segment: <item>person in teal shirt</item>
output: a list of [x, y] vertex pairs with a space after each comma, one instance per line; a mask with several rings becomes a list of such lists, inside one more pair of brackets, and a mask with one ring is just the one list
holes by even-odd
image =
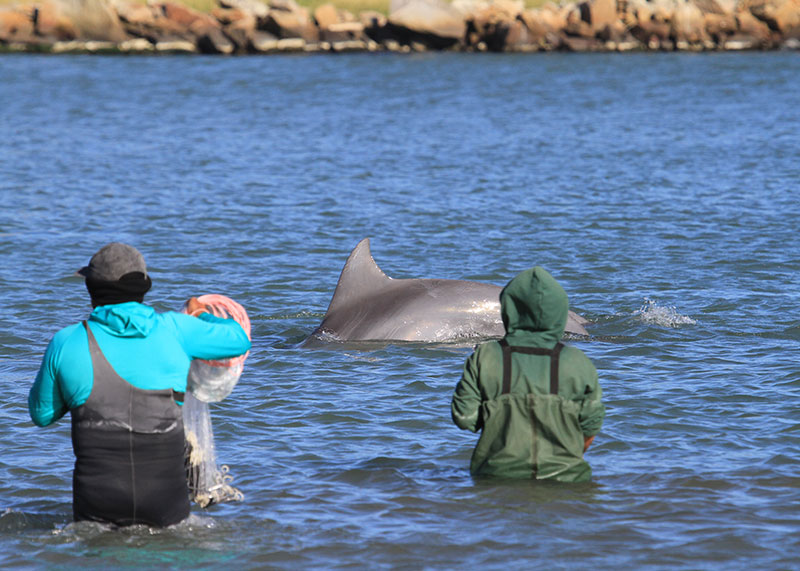
[[189, 495], [184, 467], [184, 438], [181, 411], [190, 364], [193, 359], [217, 360], [243, 355], [251, 348], [248, 336], [236, 321], [212, 316], [195, 297], [187, 301], [188, 309], [198, 317], [175, 312], [158, 313], [142, 301], [151, 284], [142, 253], [127, 244], [111, 243], [99, 250], [79, 273], [85, 277], [93, 308], [87, 320], [60, 330], [50, 342], [28, 399], [30, 417], [37, 426], [48, 426], [71, 412], [73, 448], [76, 458], [73, 480], [73, 514], [75, 521], [90, 520], [122, 525], [141, 523], [160, 527], [177, 523], [189, 515]]

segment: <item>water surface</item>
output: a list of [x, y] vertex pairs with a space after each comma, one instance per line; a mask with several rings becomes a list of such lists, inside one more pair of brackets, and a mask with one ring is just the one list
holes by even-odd
[[[499, 56], [452, 54], [243, 58], [4, 56], [0, 60], [0, 371], [0, 567], [31, 567], [454, 568], [459, 566], [581, 568], [794, 568], [800, 547], [800, 372], [798, 350], [800, 123], [800, 60], [794, 53]], [[212, 408], [218, 449], [246, 500], [194, 511], [190, 520], [171, 530], [114, 529], [71, 523], [71, 455], [68, 418], [47, 429], [34, 428], [27, 415], [26, 396], [51, 335], [90, 311], [85, 288], [71, 273], [111, 239], [133, 243], [145, 253], [155, 284], [147, 299], [159, 310], [178, 309], [189, 295], [224, 292], [250, 311], [255, 345], [233, 396]], [[541, 263], [565, 286], [574, 309], [592, 321], [591, 338], [571, 340], [597, 364], [608, 410], [605, 426], [587, 456], [596, 476], [585, 485], [473, 480], [466, 471], [476, 435], [459, 431], [449, 419], [449, 399], [474, 340], [448, 344], [339, 345], [307, 349], [301, 343], [321, 321], [348, 253], [362, 237], [371, 237], [374, 258], [389, 276], [467, 279], [502, 285], [521, 270]]]

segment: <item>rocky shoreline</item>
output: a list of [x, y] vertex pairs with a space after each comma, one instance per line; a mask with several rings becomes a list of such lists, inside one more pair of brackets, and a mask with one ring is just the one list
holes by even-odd
[[525, 9], [522, 0], [454, 0], [452, 4], [439, 0], [393, 0], [388, 15], [375, 12], [349, 13], [326, 3], [312, 12], [291, 0], [223, 0], [209, 13], [198, 12], [179, 3], [163, 0], [148, 0], [147, 5], [120, 0], [45, 0], [36, 3], [0, 8], [0, 51], [48, 53], [147, 53], [255, 54], [370, 51], [413, 52], [440, 50], [471, 52], [535, 52], [722, 51], [800, 49], [800, 0], [589, 0], [546, 5], [537, 9]]

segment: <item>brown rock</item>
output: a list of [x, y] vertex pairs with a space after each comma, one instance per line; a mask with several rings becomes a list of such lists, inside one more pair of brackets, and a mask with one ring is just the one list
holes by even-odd
[[54, 2], [46, 1], [33, 7], [33, 21], [35, 33], [39, 36], [56, 41], [66, 41], [74, 39], [78, 36], [78, 33], [70, 20], [65, 16]]
[[649, 47], [649, 49], [659, 49], [660, 46], [669, 39], [671, 31], [671, 26], [669, 23], [650, 18], [639, 20], [630, 30], [632, 36], [645, 46]]
[[324, 29], [320, 29], [320, 41], [332, 43], [363, 41], [366, 39], [364, 26], [359, 22], [341, 22], [332, 24]]
[[269, 11], [264, 24], [261, 28], [281, 39], [296, 38], [301, 38], [308, 42], [318, 41], [319, 37], [319, 33], [317, 27], [311, 22], [307, 9], [298, 7], [295, 11], [288, 11], [281, 9], [273, 9]]
[[717, 43], [721, 43], [726, 37], [735, 33], [737, 29], [737, 22], [733, 15], [727, 14], [707, 13], [704, 17], [704, 26], [706, 31]]
[[792, 34], [796, 31], [800, 30], [800, 0], [752, 0], [746, 4], [750, 12], [756, 17], [767, 24], [771, 29], [784, 34]]
[[728, 10], [716, 0], [693, 0], [693, 3], [705, 14], [730, 15], [732, 13]]
[[[493, 3], [477, 11], [472, 17], [470, 24], [472, 34], [470, 38], [470, 46], [481, 42], [485, 43], [489, 51], [504, 51], [507, 38], [518, 14], [514, 6], [506, 6]], [[521, 30], [517, 30], [517, 34], [521, 33]]]
[[250, 43], [249, 47], [253, 52], [264, 53], [277, 50], [278, 42], [279, 41], [277, 37], [267, 32], [256, 29], [250, 38]]
[[708, 38], [705, 32], [705, 20], [703, 14], [699, 8], [692, 3], [678, 3], [673, 13], [671, 24], [672, 24], [671, 36], [676, 42], [693, 44], [702, 42]]
[[266, 17], [269, 9], [267, 5], [259, 0], [218, 0], [221, 8], [226, 9], [232, 9], [239, 10], [250, 15], [258, 21]]
[[255, 28], [256, 26], [256, 18], [252, 13], [236, 8], [229, 8], [217, 7], [212, 10], [211, 14], [218, 22], [224, 26], [230, 25], [236, 22], [246, 22], [248, 26]]
[[531, 43], [542, 44], [546, 39], [548, 34], [555, 31], [544, 14], [542, 10], [527, 10], [520, 15], [520, 19], [524, 24], [528, 31], [529, 39]]
[[442, 0], [406, 0], [396, 3], [396, 9], [390, 12], [388, 19], [389, 24], [399, 29], [409, 31], [410, 35], [429, 36], [433, 47], [448, 45], [459, 42], [465, 37], [466, 29], [466, 23], [460, 13]]
[[116, 11], [112, 9], [106, 0], [60, 0], [59, 6], [64, 17], [71, 21], [80, 39], [119, 42], [128, 38]]
[[736, 18], [738, 26], [738, 33], [743, 35], [752, 37], [759, 41], [764, 42], [768, 42], [771, 35], [769, 27], [762, 21], [758, 19], [751, 13], [747, 11], [741, 11], [736, 13]]
[[[588, 21], [587, 3], [582, 4], [574, 7], [566, 14], [566, 24], [563, 29], [569, 35], [577, 37], [592, 38], [595, 36], [595, 30]], [[587, 51], [582, 49], [573, 51]]]
[[192, 9], [184, 5], [172, 2], [166, 2], [161, 5], [162, 14], [165, 18], [184, 28], [199, 27], [205, 28], [209, 26], [214, 27], [218, 23], [210, 16]]
[[339, 23], [340, 21], [338, 12], [336, 8], [333, 4], [323, 4], [315, 9], [314, 14], [314, 19], [320, 29], [326, 29], [331, 25]]
[[520, 52], [524, 52], [537, 51], [541, 46], [545, 37], [531, 33], [525, 23], [520, 19], [515, 19], [510, 23], [505, 41], [505, 51]]
[[29, 15], [12, 8], [8, 9], [0, 9], [0, 40], [7, 42], [27, 42], [33, 40], [34, 30], [34, 26]]
[[552, 31], [558, 31], [563, 30], [566, 26], [566, 13], [558, 8], [557, 6], [550, 2], [548, 2], [541, 7], [540, 14], [541, 18]]
[[[207, 27], [204, 32], [198, 34], [197, 41], [197, 45], [198, 49], [201, 53], [229, 55], [237, 51], [238, 45], [231, 40], [219, 27]], [[245, 51], [247, 45], [246, 40], [240, 51]]]
[[134, 24], [151, 24], [159, 16], [157, 12], [149, 6], [138, 4], [119, 3], [115, 7], [118, 16], [123, 23]]
[[[582, 6], [586, 6], [585, 11], [588, 16], [586, 21], [596, 33], [613, 24], [617, 19], [616, 4], [616, 0], [591, 0], [582, 4]], [[581, 10], [582, 14], [585, 10]]]

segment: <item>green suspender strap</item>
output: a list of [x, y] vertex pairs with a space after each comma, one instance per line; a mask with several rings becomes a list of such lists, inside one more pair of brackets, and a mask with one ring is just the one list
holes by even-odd
[[514, 346], [509, 346], [505, 338], [498, 341], [503, 351], [503, 381], [502, 394], [506, 394], [510, 393], [511, 385], [511, 374], [512, 364], [511, 360], [512, 352], [516, 352], [526, 354], [550, 356], [550, 393], [554, 395], [558, 394], [558, 389], [559, 357], [563, 344], [559, 342], [551, 349], [538, 348]]

